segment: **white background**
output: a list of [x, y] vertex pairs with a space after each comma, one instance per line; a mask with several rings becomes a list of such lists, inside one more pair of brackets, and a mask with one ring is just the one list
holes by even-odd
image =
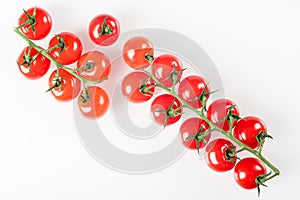
[[[243, 115], [256, 115], [264, 119], [274, 140], [268, 141], [264, 152], [267, 157], [282, 170], [282, 175], [268, 183], [269, 187], [262, 189], [261, 199], [265, 200], [300, 197], [298, 185], [300, 164], [299, 159], [299, 102], [300, 30], [299, 26], [300, 12], [300, 3], [296, 0], [254, 0], [250, 1], [230, 0], [160, 1], [121, 0], [63, 1], [53, 0], [33, 1], [1, 0], [0, 27], [1, 88], [0, 131], [0, 199], [11, 200], [23, 199], [28, 200], [68, 199], [77, 200], [115, 199], [119, 198], [135, 200], [140, 199], [150, 200], [157, 199], [257, 199], [256, 190], [248, 191], [240, 188], [233, 180], [232, 172], [221, 174], [213, 172], [205, 166], [205, 162], [199, 160], [194, 152], [189, 152], [180, 160], [169, 168], [153, 174], [143, 175], [130, 175], [118, 173], [103, 166], [94, 160], [81, 145], [73, 123], [72, 103], [60, 103], [55, 101], [51, 95], [43, 92], [47, 87], [47, 77], [37, 81], [27, 81], [18, 71], [15, 61], [25, 44], [13, 31], [13, 27], [17, 25], [17, 20], [23, 9], [37, 5], [46, 9], [52, 14], [54, 25], [53, 34], [65, 30], [84, 35], [90, 19], [99, 13], [110, 13], [120, 20], [122, 31], [128, 31], [140, 28], [164, 28], [179, 32], [189, 37], [202, 46], [214, 62], [222, 78], [226, 94], [238, 104]], [[47, 46], [48, 38], [38, 44]], [[86, 38], [84, 40], [91, 45], [90, 41]]]

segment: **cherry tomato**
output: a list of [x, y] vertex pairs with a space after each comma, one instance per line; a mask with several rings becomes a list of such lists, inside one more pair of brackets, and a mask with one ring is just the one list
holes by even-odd
[[119, 37], [120, 31], [120, 26], [118, 20], [112, 16], [107, 14], [100, 14], [93, 18], [90, 23], [89, 28], [89, 35], [92, 41], [96, 44], [102, 46], [108, 46], [116, 42], [116, 41]]
[[123, 49], [123, 58], [127, 65], [134, 69], [143, 69], [148, 67], [149, 65], [148, 61], [145, 59], [145, 55], [149, 53], [152, 57], [154, 53], [154, 49], [153, 46], [149, 40], [147, 38], [138, 36], [130, 39], [125, 42]]
[[[207, 110], [207, 117], [211, 122], [215, 124], [220, 128], [226, 131], [228, 131], [230, 130], [229, 121], [227, 120], [225, 120], [229, 112], [234, 116], [231, 117], [238, 117], [239, 115], [239, 110], [235, 103], [232, 101], [228, 99], [219, 99], [211, 103]], [[233, 126], [234, 128], [237, 122], [237, 118], [236, 120], [234, 120], [232, 128]]]
[[180, 79], [182, 75], [182, 71], [183, 69], [181, 61], [176, 57], [172, 55], [168, 54], [164, 54], [164, 55], [159, 56], [154, 60], [153, 65], [152, 71], [155, 77], [165, 86], [169, 88], [172, 87], [172, 78], [170, 77], [173, 77], [174, 81], [178, 82]]
[[188, 76], [182, 80], [181, 81], [178, 88], [178, 95], [188, 103], [188, 104], [197, 109], [202, 107], [202, 104], [199, 98], [200, 95], [202, 94], [204, 89], [205, 89], [205, 93], [208, 95], [206, 97], [208, 100], [209, 96], [209, 88], [206, 82], [202, 77], [194, 75], [190, 75], [192, 76]]
[[[49, 53], [55, 60], [61, 64], [66, 65], [71, 64], [78, 60], [80, 58], [82, 51], [82, 44], [80, 40], [77, 36], [72, 33], [68, 32], [62, 32], [57, 35], [50, 40], [49, 45]], [[57, 47], [58, 48], [53, 48], [53, 47]]]
[[211, 135], [209, 134], [201, 139], [200, 140], [201, 135], [209, 129], [209, 125], [203, 120], [200, 118], [190, 118], [185, 121], [182, 124], [179, 131], [182, 143], [184, 146], [192, 150], [195, 150], [203, 148], [210, 139]]
[[49, 69], [51, 63], [50, 60], [41, 54], [34, 48], [32, 48], [28, 46], [22, 52], [19, 56], [17, 60], [17, 62], [19, 69], [23, 75], [27, 78], [32, 80], [40, 78], [44, 75], [46, 74]]
[[44, 38], [48, 35], [51, 30], [52, 26], [52, 20], [50, 15], [47, 11], [43, 9], [38, 7], [34, 7], [27, 10], [21, 15], [18, 22], [20, 29], [21, 32], [28, 38], [32, 40], [39, 40]]
[[233, 133], [234, 137], [248, 146], [253, 149], [257, 148], [259, 146], [257, 138], [257, 135], [262, 131], [263, 131], [267, 132], [267, 128], [264, 122], [260, 119], [256, 117], [252, 116], [248, 116], [238, 121], [233, 131]]
[[236, 159], [234, 153], [235, 148], [233, 144], [229, 141], [225, 139], [217, 139], [212, 141], [207, 145], [206, 150], [207, 156], [206, 154], [205, 160], [208, 166], [213, 170], [219, 172], [223, 172], [231, 170], [235, 165], [236, 161]]
[[68, 72], [61, 68], [59, 68], [58, 72], [58, 76], [57, 74], [57, 70], [53, 71], [49, 78], [49, 87], [53, 89], [50, 90], [53, 95], [58, 101], [62, 101], [64, 102], [69, 101], [76, 97], [79, 93], [81, 88], [81, 81], [77, 78]]
[[255, 158], [247, 157], [249, 158], [245, 158], [238, 162], [234, 170], [234, 177], [236, 181], [242, 188], [249, 189], [253, 189], [257, 187], [256, 179], [258, 176], [266, 174], [267, 172], [265, 165], [261, 161], [256, 158]]
[[122, 84], [121, 86], [123, 95], [131, 102], [136, 103], [140, 103], [148, 101], [153, 95], [155, 90], [154, 86], [154, 82], [146, 73], [137, 71], [139, 72], [133, 72], [129, 74], [123, 79]]
[[77, 73], [84, 78], [91, 81], [98, 81], [107, 78], [110, 72], [111, 68], [111, 64], [109, 59], [106, 55], [101, 52], [97, 51], [89, 51], [91, 52], [87, 52], [80, 57], [77, 63]]
[[99, 118], [104, 115], [107, 111], [109, 107], [110, 102], [109, 101], [109, 97], [107, 93], [102, 88], [95, 86], [89, 86], [87, 89], [82, 91], [78, 99], [78, 105], [81, 112], [86, 118], [93, 119]]
[[163, 94], [158, 96], [153, 100], [153, 101], [151, 105], [151, 113], [154, 120], [156, 122], [159, 124], [168, 126], [169, 125], [173, 124], [178, 121], [181, 117], [182, 110], [180, 102], [176, 98], [169, 94]]

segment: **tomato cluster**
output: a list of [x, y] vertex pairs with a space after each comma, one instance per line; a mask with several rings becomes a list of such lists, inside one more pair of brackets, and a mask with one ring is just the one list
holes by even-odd
[[[165, 127], [178, 123], [187, 110], [193, 111], [199, 116], [190, 118], [183, 121], [179, 129], [179, 135], [184, 146], [189, 149], [198, 151], [203, 148], [206, 153], [205, 160], [208, 167], [217, 172], [225, 172], [234, 169], [234, 178], [239, 185], [246, 189], [252, 189], [264, 184], [263, 180], [267, 178], [266, 167], [261, 160], [253, 157], [239, 158], [239, 152], [246, 150], [261, 157], [261, 150], [266, 137], [270, 137], [267, 133], [266, 125], [260, 118], [253, 116], [240, 117], [240, 111], [236, 104], [228, 99], [218, 99], [212, 102], [210, 98], [212, 91], [204, 76], [186, 74], [182, 60], [178, 56], [170, 54], [161, 54], [154, 57], [156, 53], [154, 46], [148, 38], [140, 36], [129, 38], [123, 45], [123, 60], [133, 71], [126, 75], [121, 82], [121, 91], [125, 99], [132, 103], [143, 103], [151, 100], [149, 111], [154, 121]], [[37, 79], [43, 77], [50, 68], [51, 63], [55, 63], [56, 67], [49, 76], [49, 92], [59, 101], [66, 102], [76, 98], [79, 109], [84, 117], [91, 119], [102, 117], [107, 111], [110, 103], [109, 96], [105, 90], [97, 85], [102, 81], [109, 78], [111, 69], [111, 61], [102, 51], [91, 51], [83, 52], [83, 45], [80, 39], [76, 34], [69, 32], [62, 32], [54, 35], [50, 41], [47, 49], [35, 45], [31, 40], [39, 40], [44, 38], [50, 33], [52, 26], [52, 19], [49, 13], [42, 8], [36, 7], [24, 11], [19, 20], [19, 25], [16, 32], [27, 38], [29, 44], [22, 52], [17, 60], [18, 66], [22, 74], [29, 79]], [[100, 46], [108, 46], [113, 44], [119, 39], [120, 27], [118, 20], [109, 14], [99, 14], [91, 20], [88, 31], [91, 41]], [[220, 132], [228, 138], [220, 138], [210, 141], [212, 134], [219, 134]], [[165, 93], [158, 92], [156, 88], [161, 88]], [[75, 69], [66, 65], [75, 64]]]
[[[76, 34], [69, 32], [62, 32], [54, 35], [50, 41], [47, 49], [35, 46], [31, 43], [22, 51], [17, 60], [18, 67], [23, 75], [29, 79], [38, 79], [44, 76], [50, 68], [51, 63], [56, 64], [56, 69], [49, 75], [49, 89], [46, 91], [50, 91], [56, 100], [64, 102], [78, 98], [78, 105], [81, 112], [85, 117], [93, 119], [98, 118], [104, 115], [108, 109], [110, 102], [107, 92], [102, 88], [95, 85], [108, 78], [111, 68], [111, 61], [103, 52], [97, 51], [88, 51], [83, 53], [83, 45], [81, 40]], [[43, 39], [51, 32], [52, 26], [52, 18], [46, 10], [38, 7], [26, 9], [19, 19], [17, 30], [30, 40], [39, 40]], [[112, 45], [118, 39], [120, 32], [120, 27], [117, 19], [107, 14], [102, 14], [95, 17], [91, 20], [88, 32], [91, 40], [96, 44], [102, 46]], [[65, 66], [76, 63], [77, 69]]]

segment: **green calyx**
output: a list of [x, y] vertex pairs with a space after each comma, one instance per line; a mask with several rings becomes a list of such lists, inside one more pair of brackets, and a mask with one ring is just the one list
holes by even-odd
[[25, 22], [16, 28], [18, 28], [25, 27], [23, 26], [29, 25], [29, 27], [33, 32], [35, 36], [36, 34], [35, 28], [36, 22], [36, 7], [35, 7], [32, 15], [30, 15], [27, 11], [23, 9], [24, 12], [27, 18], [27, 20], [25, 19], [20, 19], [24, 21]]
[[154, 112], [165, 113], [166, 117], [166, 119], [164, 123], [164, 128], [165, 128], [171, 116], [172, 117], [176, 117], [183, 114], [181, 113], [183, 112], [180, 112], [182, 108], [183, 107], [179, 107], [175, 109], [173, 107], [174, 103], [175, 105], [175, 101], [174, 99], [170, 105], [167, 110], [157, 110]]
[[86, 87], [85, 89], [84, 87], [83, 92], [80, 96], [82, 104], [83, 103], [85, 103], [89, 101], [90, 100], [90, 96]]
[[102, 36], [107, 35], [111, 35], [113, 32], [112, 28], [108, 25], [106, 21], [107, 17], [105, 18], [104, 19], [100, 28], [100, 30], [99, 35]]
[[191, 140], [195, 140], [196, 142], [196, 148], [199, 155], [200, 153], [200, 143], [203, 142], [205, 144], [207, 144], [208, 141], [204, 138], [207, 137], [210, 133], [211, 135], [212, 130], [211, 129], [205, 130], [207, 131], [202, 131], [203, 127], [201, 127], [199, 131], [195, 134], [187, 137], [188, 138], [185, 138], [186, 141]]

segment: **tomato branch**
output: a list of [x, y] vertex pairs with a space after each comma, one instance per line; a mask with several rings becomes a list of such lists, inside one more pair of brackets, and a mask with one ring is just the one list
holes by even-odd
[[150, 77], [155, 81], [156, 85], [164, 90], [170, 94], [174, 97], [178, 99], [178, 101], [183, 105], [181, 106], [187, 108], [193, 112], [197, 115], [207, 123], [209, 124], [212, 129], [217, 131], [219, 132], [234, 142], [241, 148], [238, 152], [245, 151], [247, 151], [259, 159], [267, 166], [273, 171], [273, 174], [264, 178], [262, 181], [264, 183], [275, 177], [279, 175], [280, 173], [279, 169], [277, 168], [262, 155], [261, 150], [256, 150], [251, 148], [245, 144], [240, 141], [232, 135], [231, 130], [228, 132], [220, 128], [209, 120], [205, 115], [205, 110], [204, 106], [201, 110], [198, 110], [193, 107], [180, 97], [175, 91], [170, 89], [162, 84], [152, 73], [152, 64], [154, 59], [151, 55], [150, 57], [148, 53], [145, 57], [146, 61], [147, 59], [150, 65], [150, 69], [149, 72], [147, 72]]
[[58, 62], [48, 54], [47, 50], [44, 49], [35, 44], [35, 43], [26, 37], [19, 29], [20, 28], [15, 28], [14, 31], [29, 44], [29, 46], [36, 49], [40, 53], [47, 58], [52, 62], [55, 63], [55, 64], [57, 68], [61, 68], [68, 72], [74, 76], [82, 81], [82, 82], [90, 84], [95, 85], [104, 81], [105, 80], [107, 80], [107, 78], [98, 80], [96, 81], [92, 81], [88, 80], [77, 74], [75, 70], [70, 68], [63, 65]]

